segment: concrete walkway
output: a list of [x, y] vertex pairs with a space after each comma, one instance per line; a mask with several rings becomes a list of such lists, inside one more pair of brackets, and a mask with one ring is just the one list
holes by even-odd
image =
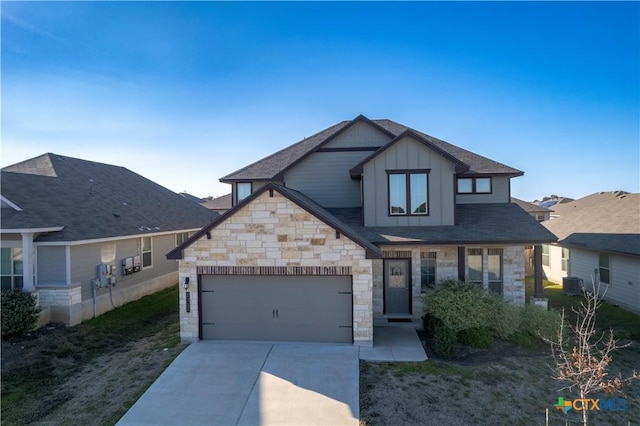
[[348, 345], [216, 341], [201, 341], [188, 346], [123, 417], [117, 425], [271, 425], [359, 425], [359, 374], [358, 347]]
[[360, 359], [370, 361], [426, 361], [427, 357], [421, 342], [414, 327], [407, 327], [385, 326], [384, 327], [374, 327], [374, 346], [369, 348], [365, 347], [360, 347]]

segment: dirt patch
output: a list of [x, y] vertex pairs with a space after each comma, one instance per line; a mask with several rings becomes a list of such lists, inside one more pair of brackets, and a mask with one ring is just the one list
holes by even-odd
[[[568, 400], [576, 398], [563, 385], [552, 378], [552, 360], [546, 348], [527, 349], [507, 342], [497, 342], [493, 350], [478, 350], [464, 348], [459, 359], [453, 361], [438, 359], [431, 350], [431, 342], [425, 338], [424, 343], [430, 359], [422, 363], [387, 363], [361, 362], [360, 391], [361, 425], [383, 425], [430, 424], [439, 425], [493, 425], [500, 424], [519, 425], [544, 424], [548, 415], [550, 425], [581, 424], [581, 414], [575, 410], [569, 411], [566, 415], [554, 407], [560, 396]], [[590, 413], [590, 425], [638, 425], [637, 420], [640, 416], [640, 387], [637, 382], [627, 390], [624, 411], [601, 410]], [[635, 342], [631, 347], [620, 351], [617, 367], [627, 371], [632, 367], [640, 365], [640, 350]], [[606, 395], [596, 395], [604, 400], [611, 399]], [[613, 398], [619, 408], [619, 395]]]
[[[14, 401], [3, 399], [3, 424], [66, 425], [89, 424], [114, 424], [183, 349], [184, 345], [165, 346], [167, 335], [177, 334], [177, 327], [168, 326], [168, 330], [162, 330], [119, 347], [103, 348], [105, 353], [85, 362], [73, 351], [78, 342], [83, 340], [83, 330], [74, 330], [58, 325], [47, 327], [21, 339], [6, 340], [2, 342], [2, 374], [23, 374], [30, 369], [35, 376], [45, 368], [52, 374], [47, 379], [50, 383], [49, 391], [31, 400], [21, 402], [19, 407], [12, 406]], [[4, 393], [12, 390], [3, 388]]]

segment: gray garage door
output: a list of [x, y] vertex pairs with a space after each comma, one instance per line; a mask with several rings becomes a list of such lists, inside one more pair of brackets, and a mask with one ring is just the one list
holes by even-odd
[[201, 322], [203, 339], [260, 340], [327, 342], [352, 342], [352, 289], [350, 276], [258, 276], [236, 275], [203, 275], [201, 282]]

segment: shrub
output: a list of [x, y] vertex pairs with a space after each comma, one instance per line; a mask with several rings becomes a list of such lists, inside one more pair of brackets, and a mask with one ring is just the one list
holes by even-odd
[[549, 311], [535, 305], [526, 305], [520, 309], [520, 330], [527, 333], [532, 336], [543, 341], [556, 339], [560, 330], [561, 318], [559, 313], [554, 310]]
[[494, 344], [494, 338], [492, 332], [488, 328], [484, 327], [479, 327], [459, 331], [457, 335], [457, 340], [461, 343], [476, 348], [488, 349], [493, 348]]
[[423, 329], [429, 337], [433, 337], [435, 332], [436, 328], [443, 325], [442, 321], [431, 314], [427, 313], [422, 316], [422, 321]]
[[447, 327], [442, 325], [435, 328], [434, 333], [435, 352], [439, 355], [445, 358], [454, 358], [458, 351], [458, 347], [456, 333], [451, 329]]
[[36, 297], [30, 293], [17, 289], [10, 290], [2, 290], [1, 295], [1, 332], [2, 336], [23, 334], [31, 331], [35, 327], [40, 309], [36, 305]]
[[512, 323], [514, 315], [508, 303], [498, 295], [490, 292], [475, 284], [452, 280], [443, 280], [433, 289], [426, 292], [424, 299], [424, 309], [426, 313], [438, 319], [455, 333], [466, 329], [483, 328], [488, 328], [501, 337], [507, 335], [513, 331]]

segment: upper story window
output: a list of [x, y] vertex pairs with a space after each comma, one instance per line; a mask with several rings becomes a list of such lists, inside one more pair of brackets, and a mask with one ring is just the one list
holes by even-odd
[[237, 183], [236, 186], [237, 198], [237, 202], [239, 202], [250, 195], [252, 191], [252, 186], [251, 182], [245, 182], [241, 183]]
[[457, 194], [490, 194], [492, 191], [492, 182], [490, 177], [477, 177], [471, 178], [457, 178]]
[[387, 171], [388, 175], [389, 207], [389, 215], [428, 215], [428, 170], [418, 170], [416, 171]]
[[176, 243], [175, 241], [175, 243], [176, 247], [181, 245], [186, 242], [189, 238], [190, 237], [190, 233], [188, 232], [184, 232], [182, 233], [177, 233], [175, 236]]

